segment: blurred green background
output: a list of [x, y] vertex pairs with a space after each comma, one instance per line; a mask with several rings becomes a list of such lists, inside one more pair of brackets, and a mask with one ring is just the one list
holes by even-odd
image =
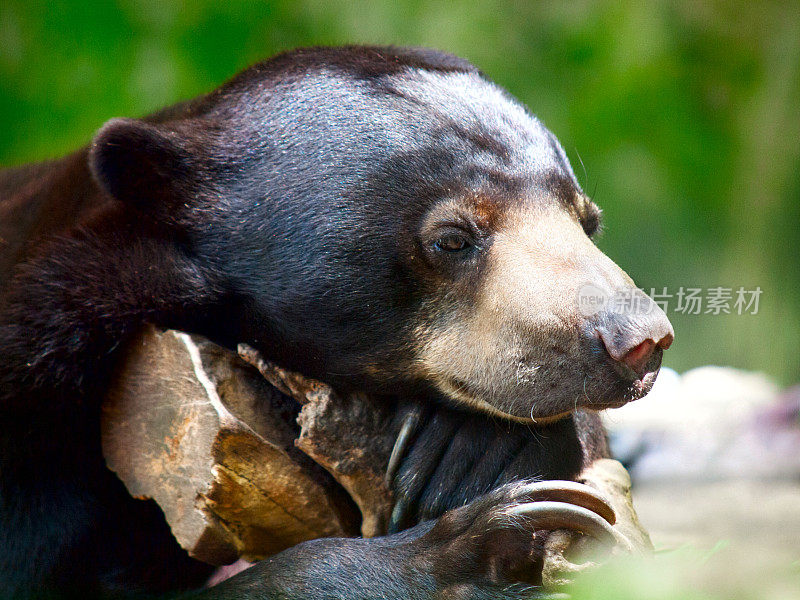
[[175, 101], [206, 92], [251, 63], [295, 46], [360, 42], [434, 46], [466, 57], [530, 107], [560, 138], [586, 191], [605, 209], [606, 229], [598, 244], [644, 288], [762, 288], [758, 315], [681, 315], [668, 306], [678, 338], [665, 363], [679, 370], [714, 363], [765, 371], [785, 384], [800, 379], [800, 267], [800, 7], [799, 3], [711, 2], [510, 2], [385, 0], [365, 3], [345, 0], [258, 2], [242, 0], [84, 2], [5, 0], [0, 4], [0, 166], [55, 157], [90, 141], [93, 131], [110, 117], [141, 115]]

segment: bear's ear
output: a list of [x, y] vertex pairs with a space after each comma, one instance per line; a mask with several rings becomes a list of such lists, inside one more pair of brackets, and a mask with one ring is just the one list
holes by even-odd
[[188, 147], [188, 141], [179, 134], [161, 125], [156, 125], [133, 119], [112, 119], [101, 128], [94, 138], [89, 156], [90, 167], [98, 183], [110, 195], [147, 213], [168, 214], [170, 208], [184, 201], [196, 173], [193, 156]]

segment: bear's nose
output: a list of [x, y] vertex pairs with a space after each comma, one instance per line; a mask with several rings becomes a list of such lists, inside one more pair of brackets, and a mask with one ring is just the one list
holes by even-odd
[[640, 380], [645, 375], [658, 369], [660, 365], [660, 350], [668, 348], [673, 342], [674, 332], [670, 322], [662, 310], [652, 303], [648, 312], [641, 314], [605, 313], [596, 326], [596, 330], [606, 350], [612, 359], [632, 370]]

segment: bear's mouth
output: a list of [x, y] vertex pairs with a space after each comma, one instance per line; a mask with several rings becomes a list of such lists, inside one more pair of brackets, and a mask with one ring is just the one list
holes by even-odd
[[[578, 409], [603, 410], [619, 408], [631, 402], [641, 399], [649, 393], [655, 382], [660, 369], [660, 356], [657, 364], [653, 364], [653, 369], [632, 380], [628, 373], [620, 373], [615, 370], [610, 370], [613, 381], [607, 383], [607, 391], [600, 396], [583, 394], [573, 401], [568, 403], [554, 402], [530, 403], [530, 417], [509, 412], [485, 399], [485, 395], [466, 382], [453, 376], [446, 376], [440, 379], [440, 388], [446, 396], [486, 413], [517, 421], [541, 424], [549, 423], [566, 417]], [[541, 412], [537, 413], [537, 407]]]
[[586, 403], [584, 406], [595, 410], [602, 410], [615, 408], [619, 408], [631, 402], [641, 399], [651, 391], [660, 370], [660, 364], [655, 370], [649, 371], [640, 378], [638, 378], [631, 382], [623, 379], [617, 397], [611, 400], [603, 400]]

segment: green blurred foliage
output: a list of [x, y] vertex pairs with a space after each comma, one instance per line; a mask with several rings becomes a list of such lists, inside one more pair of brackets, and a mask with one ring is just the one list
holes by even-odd
[[466, 56], [530, 107], [561, 139], [587, 192], [605, 209], [606, 232], [597, 243], [645, 289], [724, 286], [763, 289], [758, 315], [680, 315], [669, 309], [678, 337], [665, 362], [679, 370], [710, 362], [763, 370], [787, 382], [800, 379], [800, 271], [797, 258], [800, 233], [800, 12], [798, 3], [730, 1], [509, 2], [389, 0], [358, 2], [350, 0], [257, 2], [250, 0], [120, 0], [116, 3], [55, 0], [4, 0], [0, 5], [0, 164], [7, 165], [57, 156], [89, 141], [93, 132], [109, 117], [141, 115], [175, 101], [206, 92], [249, 64], [294, 46], [359, 42], [427, 45]]
[[655, 556], [618, 556], [596, 569], [590, 569], [578, 575], [565, 591], [574, 599], [610, 600], [796, 600], [800, 592], [800, 564], [771, 563], [757, 570], [745, 559], [746, 548], [735, 552], [722, 541], [716, 548], [704, 551], [689, 545], [679, 548], [656, 552]]

